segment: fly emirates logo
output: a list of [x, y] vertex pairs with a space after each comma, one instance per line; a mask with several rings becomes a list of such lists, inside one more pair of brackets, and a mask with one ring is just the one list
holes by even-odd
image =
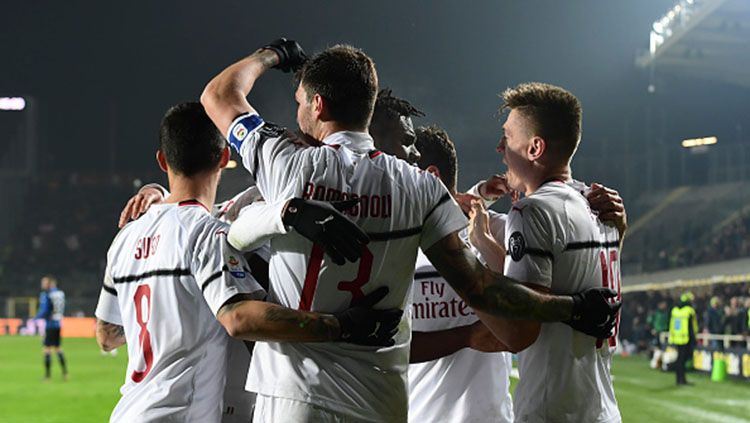
[[415, 296], [413, 304], [413, 310], [412, 319], [434, 319], [464, 317], [476, 314], [445, 282], [432, 280], [417, 281], [414, 288], [420, 295]]

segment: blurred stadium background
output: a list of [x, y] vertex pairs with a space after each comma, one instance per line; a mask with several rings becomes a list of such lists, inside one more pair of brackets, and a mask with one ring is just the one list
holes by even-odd
[[[112, 5], [54, 1], [5, 3], [0, 36], [0, 195], [0, 421], [70, 421], [102, 421], [116, 401], [126, 357], [101, 357], [92, 338], [65, 339], [72, 381], [40, 386], [39, 326], [33, 320], [41, 275], [54, 274], [68, 297], [63, 336], [89, 336], [106, 255], [122, 204], [145, 182], [166, 182], [153, 161], [159, 118], [170, 104], [198, 97], [203, 85], [221, 66], [282, 34], [299, 39], [309, 51], [344, 41], [364, 48], [377, 62], [382, 83], [427, 113], [416, 124], [440, 123], [451, 134], [459, 152], [460, 189], [502, 168], [494, 149], [499, 133], [497, 92], [520, 81], [537, 80], [563, 85], [581, 98], [584, 109], [584, 138], [573, 165], [576, 179], [601, 182], [620, 191], [628, 209], [630, 228], [622, 258], [624, 304], [620, 329], [622, 357], [615, 361], [615, 385], [625, 421], [750, 421], [750, 315], [750, 0], [656, 0], [559, 2], [536, 0], [524, 2], [403, 2], [300, 4], [288, 0], [271, 4], [228, 2], [213, 6], [200, 2], [155, 2], [114, 9]], [[665, 351], [664, 315], [687, 289], [693, 292], [701, 333], [692, 365], [703, 375], [691, 375], [698, 385], [690, 392], [673, 389], [673, 375], [654, 370], [653, 351]], [[269, 118], [292, 125], [292, 86], [285, 75], [273, 74], [253, 99]], [[82, 412], [70, 404], [70, 415], [35, 417], [36, 399], [54, 397], [81, 405]], [[251, 182], [242, 168], [226, 171], [219, 198], [225, 198]], [[708, 377], [716, 360], [725, 362], [729, 381], [713, 384]], [[710, 329], [706, 317], [714, 296], [721, 324]], [[264, 11], [260, 22], [251, 12]]]

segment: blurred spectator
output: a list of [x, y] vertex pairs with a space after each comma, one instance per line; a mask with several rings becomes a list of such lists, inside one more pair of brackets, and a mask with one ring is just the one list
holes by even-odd
[[[721, 305], [721, 301], [719, 297], [715, 296], [711, 298], [710, 306], [704, 314], [704, 333], [719, 334], [723, 333], [724, 323], [724, 317]], [[713, 348], [719, 349], [722, 346], [720, 340], [711, 340], [709, 345]]]
[[659, 333], [668, 331], [669, 327], [669, 313], [666, 301], [663, 300], [658, 303], [657, 308], [650, 313], [648, 319], [648, 324], [653, 343], [658, 346], [662, 347], [659, 337]]
[[[750, 307], [750, 283], [738, 283], [734, 284], [716, 284], [693, 288], [694, 297], [692, 304], [698, 316], [702, 316], [703, 333], [743, 335], [750, 336], [750, 316], [747, 311]], [[619, 336], [621, 340], [638, 347], [638, 351], [644, 351], [643, 342], [645, 338], [652, 345], [659, 346], [659, 334], [668, 330], [664, 325], [665, 315], [672, 307], [679, 304], [680, 288], [657, 291], [643, 291], [624, 294]], [[743, 341], [734, 341], [732, 345], [744, 348], [747, 343]], [[723, 347], [722, 340], [709, 344], [714, 347]], [[646, 322], [645, 329], [642, 322]], [[731, 319], [727, 318], [731, 314]]]

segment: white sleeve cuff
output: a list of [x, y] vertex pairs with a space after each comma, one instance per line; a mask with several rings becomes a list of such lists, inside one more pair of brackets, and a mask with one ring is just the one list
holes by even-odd
[[258, 248], [270, 239], [276, 236], [285, 234], [288, 232], [282, 221], [282, 212], [288, 200], [284, 200], [273, 204], [269, 204], [264, 202], [256, 202], [242, 209], [238, 217], [231, 225], [227, 239], [230, 245], [241, 251], [251, 251]]
[[481, 180], [473, 186], [467, 191], [468, 194], [481, 198], [484, 202], [486, 207], [488, 208], [498, 200], [497, 198], [495, 199], [489, 199], [481, 195], [479, 189], [480, 185], [486, 182], [486, 180]]

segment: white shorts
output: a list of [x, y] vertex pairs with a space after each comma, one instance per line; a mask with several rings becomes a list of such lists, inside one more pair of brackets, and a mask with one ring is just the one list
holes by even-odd
[[359, 421], [350, 417], [341, 415], [313, 404], [294, 400], [257, 394], [255, 408], [253, 418], [253, 423], [305, 423], [309, 422], [322, 423], [351, 423]]

